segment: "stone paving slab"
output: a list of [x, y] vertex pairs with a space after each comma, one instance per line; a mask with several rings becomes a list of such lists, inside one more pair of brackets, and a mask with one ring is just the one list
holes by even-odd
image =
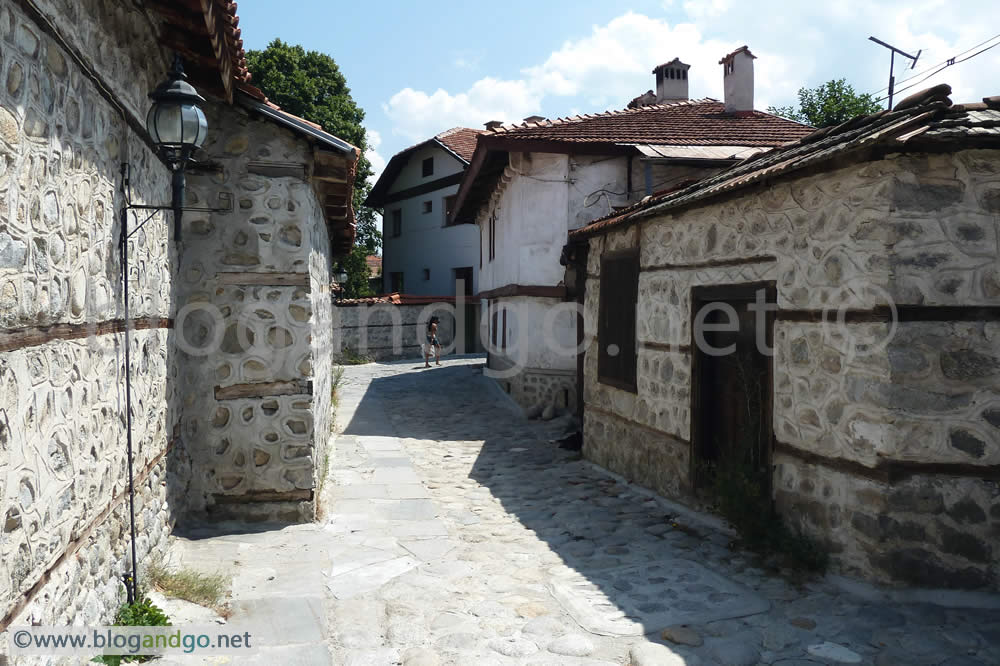
[[619, 567], [605, 570], [587, 577], [577, 572], [554, 580], [549, 584], [552, 594], [581, 626], [592, 633], [608, 636], [637, 636], [660, 630], [670, 625], [700, 624], [766, 612], [770, 606], [769, 602], [749, 589], [733, 582], [690, 560], [673, 557], [664, 557], [649, 565]]
[[[378, 666], [731, 666], [735, 664], [811, 665], [858, 658], [865, 665], [981, 666], [1000, 663], [1000, 613], [987, 599], [982, 608], [949, 608], [927, 602], [955, 597], [930, 594], [892, 602], [884, 591], [862, 594], [832, 579], [793, 582], [764, 569], [756, 556], [727, 549], [731, 536], [691, 512], [685, 512], [549, 443], [560, 434], [560, 422], [528, 422], [508, 405], [509, 399], [482, 375], [477, 360], [450, 360], [426, 373], [409, 362], [352, 366], [344, 373], [330, 468], [319, 500], [325, 522], [315, 525], [254, 528], [245, 534], [204, 534], [181, 544], [184, 556], [207, 572], [221, 568], [234, 574], [233, 602], [288, 597], [322, 599], [307, 611], [274, 607], [273, 612], [305, 617], [308, 628], [279, 637], [252, 661], [183, 660], [179, 663], [320, 664]], [[670, 633], [680, 644], [663, 639], [655, 626], [684, 620], [684, 630]], [[235, 628], [259, 607], [241, 604], [229, 622]], [[645, 635], [617, 635], [621, 630], [636, 631], [640, 623]], [[436, 410], [426, 410], [427, 395], [435, 395]], [[639, 605], [665, 603], [667, 610]]]

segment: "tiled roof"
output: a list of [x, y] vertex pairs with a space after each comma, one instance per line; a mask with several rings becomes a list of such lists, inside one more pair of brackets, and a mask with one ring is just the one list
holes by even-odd
[[382, 270], [382, 257], [375, 255], [370, 255], [366, 257], [366, 263], [372, 276], [377, 276], [381, 274]]
[[413, 145], [395, 154], [389, 161], [370, 192], [366, 200], [365, 205], [378, 208], [384, 206], [384, 201], [389, 189], [400, 173], [414, 151], [429, 145], [435, 144], [447, 151], [463, 162], [463, 168], [468, 165], [475, 151], [477, 143], [477, 137], [485, 131], [461, 127], [455, 127], [438, 134], [431, 138]]
[[334, 305], [339, 306], [376, 305], [382, 304], [401, 305], [426, 305], [438, 303], [455, 303], [455, 296], [430, 296], [403, 294], [396, 292], [384, 295], [360, 298], [337, 300]]
[[767, 113], [757, 111], [735, 114], [725, 112], [723, 103], [709, 98], [704, 99], [677, 101], [603, 113], [512, 125], [504, 125], [487, 132], [485, 136], [496, 136], [516, 140], [536, 140], [581, 143], [616, 144], [776, 146], [802, 138], [813, 131], [811, 127]]
[[159, 40], [162, 45], [182, 55], [186, 61], [186, 69], [196, 87], [206, 89], [230, 101], [235, 87], [250, 81], [251, 76], [247, 69], [246, 58], [237, 12], [237, 3], [230, 0], [202, 0], [198, 3], [184, 2], [161, 2], [149, 3], [151, 8], [162, 21]]
[[471, 160], [476, 147], [476, 143], [478, 135], [484, 132], [482, 130], [460, 127], [456, 127], [440, 133], [434, 137], [437, 141], [441, 143], [451, 151], [457, 155], [467, 163]]
[[949, 86], [942, 84], [908, 97], [899, 103], [894, 110], [858, 117], [836, 126], [816, 130], [794, 143], [756, 155], [728, 169], [680, 190], [659, 196], [650, 197], [635, 205], [569, 233], [572, 240], [582, 239], [651, 215], [660, 214], [784, 174], [816, 165], [854, 151], [880, 145], [899, 146], [920, 142], [934, 145], [935, 149], [950, 145], [958, 146], [957, 140], [985, 140], [1000, 148], [1000, 97], [986, 97], [982, 103], [953, 105], [947, 96], [951, 90]]

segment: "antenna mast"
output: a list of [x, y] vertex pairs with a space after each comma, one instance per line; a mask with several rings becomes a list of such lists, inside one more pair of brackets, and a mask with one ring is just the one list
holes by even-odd
[[890, 60], [890, 69], [888, 89], [888, 108], [890, 111], [893, 107], [894, 74], [893, 76], [894, 64], [894, 57], [897, 52], [912, 61], [910, 69], [914, 68], [919, 57], [923, 50], [919, 50], [916, 56], [911, 55], [891, 45], [870, 35], [869, 40], [889, 49], [891, 53]]

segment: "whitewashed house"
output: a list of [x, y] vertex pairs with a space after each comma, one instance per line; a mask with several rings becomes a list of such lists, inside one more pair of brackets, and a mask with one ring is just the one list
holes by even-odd
[[577, 299], [576, 284], [567, 284], [560, 254], [569, 232], [658, 192], [668, 191], [706, 177], [749, 156], [807, 135], [810, 127], [753, 109], [753, 54], [744, 46], [723, 58], [726, 100], [688, 99], [688, 65], [677, 59], [654, 68], [657, 89], [637, 98], [624, 110], [552, 120], [533, 116], [520, 125], [487, 124], [487, 131], [478, 137], [476, 149], [459, 191], [452, 218], [474, 220], [478, 225], [480, 248], [478, 296], [483, 304], [482, 337], [490, 342], [489, 367], [518, 402], [527, 408], [543, 403], [574, 409], [577, 405], [577, 380], [582, 371], [576, 350], [578, 324], [574, 312], [556, 305]]
[[479, 130], [457, 127], [440, 133], [393, 156], [366, 200], [366, 205], [383, 210], [383, 254], [382, 258], [383, 292], [427, 296], [456, 296], [456, 280], [463, 279], [465, 293], [471, 296], [478, 287], [479, 244], [477, 229], [460, 218], [449, 220], [449, 211], [474, 150]]

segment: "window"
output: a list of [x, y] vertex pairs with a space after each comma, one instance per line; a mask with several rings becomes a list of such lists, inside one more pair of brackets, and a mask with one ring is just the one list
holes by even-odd
[[430, 280], [430, 269], [428, 268], [424, 268], [423, 271], [423, 278], [425, 281]]
[[404, 293], [404, 272], [390, 272], [391, 292]]
[[398, 237], [401, 235], [402, 215], [402, 211], [397, 209], [397, 210], [392, 211], [392, 237]]
[[457, 195], [452, 195], [444, 198], [443, 204], [444, 214], [444, 226], [448, 226], [456, 224], [458, 223], [450, 219], [454, 209], [454, 205], [457, 199]]
[[428, 157], [422, 161], [422, 176], [427, 177], [433, 175], [434, 167], [434, 157]]
[[502, 314], [502, 343], [501, 348], [506, 351], [507, 345], [507, 309], [503, 307]]
[[493, 348], [495, 349], [497, 345], [498, 321], [498, 310], [497, 312], [495, 301], [494, 301], [492, 306], [491, 325], [491, 339]]
[[495, 258], [496, 242], [496, 213], [495, 211], [490, 215], [489, 222], [489, 260], [491, 261]]
[[422, 202], [422, 212], [425, 214], [432, 212], [432, 200], [427, 200]]
[[598, 379], [602, 383], [635, 393], [637, 389], [636, 382], [637, 355], [636, 348], [636, 309], [638, 293], [639, 260], [637, 251], [631, 249], [609, 254], [602, 258], [599, 299], [598, 344]]

